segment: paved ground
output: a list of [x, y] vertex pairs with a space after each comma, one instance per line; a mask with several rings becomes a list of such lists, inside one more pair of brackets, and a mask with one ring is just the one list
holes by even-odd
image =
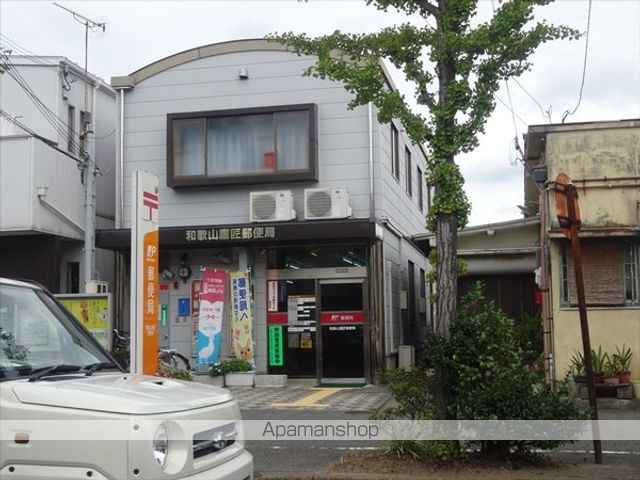
[[295, 410], [304, 409], [325, 409], [346, 412], [362, 412], [366, 413], [376, 410], [389, 399], [390, 395], [386, 387], [378, 385], [369, 385], [357, 388], [318, 388], [313, 385], [305, 384], [293, 384], [283, 388], [271, 388], [233, 387], [229, 388], [240, 405], [241, 409], [291, 409]]
[[[316, 388], [314, 382], [290, 381], [286, 388], [263, 388], [235, 387], [230, 389], [239, 402], [245, 420], [367, 420], [370, 414], [388, 402], [391, 398], [385, 386], [370, 385], [360, 388]], [[452, 470], [433, 472], [428, 475], [432, 479], [455, 480], [494, 478], [508, 480], [536, 480], [585, 479], [593, 480], [618, 479], [640, 479], [640, 442], [618, 442], [604, 442], [605, 465], [596, 467], [593, 463], [592, 443], [582, 442], [565, 445], [549, 454], [559, 462], [559, 469], [533, 472], [496, 472], [492, 471], [457, 473]], [[353, 473], [348, 474], [329, 470], [345, 453], [372, 450], [383, 446], [381, 442], [325, 441], [247, 441], [247, 448], [254, 455], [256, 478], [273, 479], [328, 479], [349, 478], [356, 480]], [[640, 410], [603, 410], [599, 413], [601, 419], [640, 419]], [[393, 476], [374, 476], [364, 474], [362, 480], [376, 480]], [[411, 479], [424, 477], [420, 475]]]

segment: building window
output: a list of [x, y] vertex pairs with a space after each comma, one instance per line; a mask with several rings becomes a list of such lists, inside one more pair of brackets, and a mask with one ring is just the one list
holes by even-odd
[[419, 279], [420, 283], [420, 298], [424, 299], [425, 297], [426, 299], [426, 279], [425, 270], [421, 268], [420, 271], [420, 275]]
[[424, 192], [423, 188], [424, 176], [422, 171], [419, 166], [418, 168], [417, 166], [417, 172], [418, 190], [417, 195], [418, 193], [418, 205], [421, 212], [424, 211]]
[[69, 104], [68, 108], [67, 129], [67, 151], [73, 153], [75, 150], [74, 146], [75, 142], [75, 132], [74, 128], [75, 122], [75, 108]]
[[316, 148], [316, 106], [312, 104], [286, 106], [173, 114], [167, 115], [168, 151], [168, 186], [173, 187], [208, 185], [259, 183], [279, 181], [317, 181]]
[[411, 198], [412, 194], [412, 169], [411, 154], [408, 148], [409, 147], [405, 147], [405, 156], [406, 178], [406, 189], [407, 193]]
[[400, 172], [399, 149], [399, 138], [398, 131], [392, 122], [391, 127], [391, 161], [392, 173], [396, 180], [400, 180]]
[[[639, 304], [638, 285], [638, 259], [637, 253], [638, 241], [608, 237], [608, 238], [581, 239], [581, 249], [586, 302], [588, 306], [635, 306]], [[568, 243], [563, 243], [561, 257], [561, 297], [563, 306], [574, 306], [578, 304], [572, 260]]]

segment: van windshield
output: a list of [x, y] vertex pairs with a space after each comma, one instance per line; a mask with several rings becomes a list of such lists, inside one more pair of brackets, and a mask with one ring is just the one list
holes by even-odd
[[103, 362], [108, 363], [112, 361], [95, 341], [91, 339], [88, 332], [71, 317], [47, 294], [39, 290], [31, 288], [4, 284], [0, 284], [0, 380], [20, 377], [30, 375], [34, 370], [59, 365], [77, 365], [81, 367]]

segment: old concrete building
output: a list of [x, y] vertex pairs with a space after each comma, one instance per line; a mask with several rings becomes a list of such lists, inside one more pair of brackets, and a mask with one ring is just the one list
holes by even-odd
[[638, 257], [640, 225], [640, 120], [625, 120], [567, 124], [530, 126], [528, 133], [526, 151], [525, 203], [534, 207], [531, 212], [542, 216], [543, 271], [548, 271], [543, 315], [549, 327], [549, 340], [555, 379], [561, 379], [567, 370], [570, 357], [582, 348], [574, 276], [568, 241], [560, 229], [553, 199], [554, 180], [561, 171], [569, 176], [578, 189], [582, 221], [580, 235], [591, 344], [611, 353], [624, 344], [633, 350], [632, 378], [640, 378], [640, 290]]

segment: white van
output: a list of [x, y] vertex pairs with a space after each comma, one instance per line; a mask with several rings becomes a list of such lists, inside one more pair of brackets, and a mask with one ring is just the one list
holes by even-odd
[[212, 480], [252, 478], [253, 459], [238, 437], [240, 414], [238, 405], [227, 390], [190, 382], [124, 373], [109, 354], [93, 338], [46, 290], [33, 284], [0, 278], [0, 479], [37, 479], [146, 480], [151, 479]]

